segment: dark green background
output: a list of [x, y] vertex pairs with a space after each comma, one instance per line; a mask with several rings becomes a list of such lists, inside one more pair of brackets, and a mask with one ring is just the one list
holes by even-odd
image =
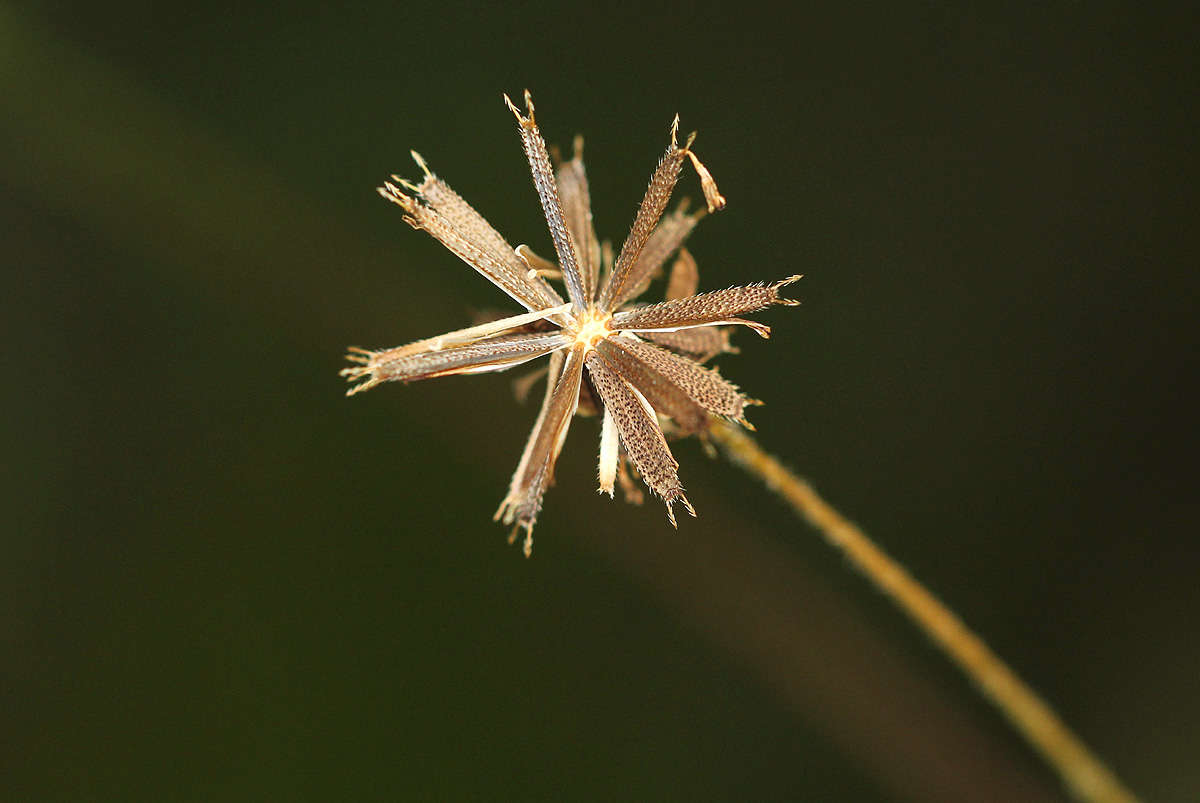
[[657, 503], [634, 509], [594, 494], [596, 421], [576, 421], [527, 562], [491, 522], [535, 411], [512, 400], [509, 373], [386, 388], [346, 401], [337, 373], [345, 345], [390, 346], [464, 325], [472, 312], [507, 300], [373, 193], [389, 172], [414, 175], [413, 148], [513, 241], [551, 252], [503, 92], [532, 88], [548, 140], [585, 133], [598, 229], [620, 242], [677, 111], [730, 202], [692, 238], [705, 289], [804, 272], [801, 308], [766, 313], [773, 340], [738, 334], [742, 355], [721, 359], [722, 371], [768, 405], [753, 413], [761, 441], [806, 476], [971, 623], [1148, 800], [1194, 800], [1200, 789], [1200, 714], [1194, 417], [1196, 226], [1192, 15], [1149, 15], [1132, 5], [1066, 4], [1031, 12], [964, 13], [921, 4], [888, 11], [669, 5], [472, 7], [407, 3], [183, 6], [121, 1], [0, 6], [0, 330], [4, 334], [3, 497], [8, 523], [0, 537], [0, 797], [36, 800], [707, 799], [1058, 800], [1057, 780], [906, 622], [758, 483], [687, 443], [676, 450], [699, 517], [671, 532]]

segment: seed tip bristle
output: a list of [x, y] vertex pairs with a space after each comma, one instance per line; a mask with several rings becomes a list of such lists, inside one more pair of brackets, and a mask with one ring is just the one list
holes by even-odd
[[422, 156], [416, 150], [410, 150], [411, 156], [427, 178], [433, 175], [426, 162]]
[[[796, 282], [803, 278], [803, 274], [796, 274], [774, 283], [769, 287], [778, 294], [779, 289]], [[797, 306], [802, 303], [796, 299], [785, 298], [777, 296], [776, 303], [785, 306]]]
[[410, 197], [406, 195], [395, 185], [390, 182], [384, 182], [383, 186], [376, 188], [378, 193], [385, 199], [402, 207], [407, 210], [412, 201]]
[[519, 123], [524, 123], [524, 119], [522, 114], [513, 102], [507, 93], [503, 93], [503, 98], [505, 103], [509, 109], [515, 116]]

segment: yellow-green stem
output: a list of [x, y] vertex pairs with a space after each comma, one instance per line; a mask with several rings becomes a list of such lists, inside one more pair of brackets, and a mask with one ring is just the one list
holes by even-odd
[[807, 483], [758, 446], [756, 441], [736, 426], [722, 422], [714, 424], [710, 434], [735, 464], [761, 479], [854, 564], [863, 574], [897, 605], [970, 678], [1022, 736], [1060, 776], [1076, 799], [1090, 803], [1132, 803], [1138, 800], [1053, 711], [1048, 704], [1037, 695], [950, 610], [894, 560], [881, 550], [864, 532], [834, 509]]

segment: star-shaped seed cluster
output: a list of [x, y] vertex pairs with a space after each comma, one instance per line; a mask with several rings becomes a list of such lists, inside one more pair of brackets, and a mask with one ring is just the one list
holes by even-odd
[[[525, 92], [525, 114], [504, 96], [515, 117], [558, 261], [544, 260], [523, 244], [515, 249], [478, 213], [412, 153], [425, 176], [418, 185], [394, 176], [378, 192], [403, 209], [408, 224], [426, 231], [525, 308], [525, 312], [386, 350], [350, 349], [347, 359], [356, 364], [340, 372], [355, 384], [348, 396], [388, 381], [413, 381], [448, 375], [500, 371], [549, 355], [544, 399], [525, 449], [495, 518], [511, 526], [510, 542], [523, 530], [525, 555], [531, 553], [533, 529], [571, 422], [577, 412], [602, 415], [599, 457], [599, 490], [612, 496], [617, 482], [631, 501], [641, 496], [630, 476], [636, 474], [665, 502], [669, 521], [675, 526], [674, 503], [681, 503], [692, 515], [667, 438], [704, 433], [713, 416], [749, 425], [743, 411], [754, 402], [703, 362], [730, 351], [728, 325], [746, 325], [766, 338], [769, 327], [738, 317], [772, 306], [798, 303], [779, 296], [780, 289], [801, 277], [795, 275], [773, 284], [754, 284], [699, 294], [696, 262], [682, 245], [704, 212], [688, 214], [686, 202], [663, 216], [686, 160], [698, 174], [709, 213], [726, 204], [711, 175], [691, 149], [695, 133], [681, 147], [677, 140], [678, 116], [671, 126], [671, 142], [652, 175], [629, 234], [614, 261], [611, 247], [596, 238], [579, 137], [571, 160], [554, 165], [536, 123], [531, 96]], [[634, 304], [674, 255], [664, 301], [647, 305]], [[550, 281], [562, 281], [566, 300]]]

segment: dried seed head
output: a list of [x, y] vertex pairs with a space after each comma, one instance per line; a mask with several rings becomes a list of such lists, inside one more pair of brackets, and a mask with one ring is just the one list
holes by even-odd
[[[749, 425], [743, 409], [758, 403], [701, 363], [723, 353], [734, 353], [726, 325], [747, 325], [766, 338], [769, 327], [739, 317], [772, 306], [799, 303], [778, 294], [799, 275], [770, 285], [756, 284], [696, 295], [698, 275], [694, 258], [681, 246], [705, 212], [687, 214], [686, 200], [664, 218], [664, 212], [686, 161], [696, 170], [709, 213], [726, 205], [712, 176], [693, 151], [694, 133], [678, 144], [678, 115], [671, 123], [669, 144], [653, 173], [626, 240], [614, 260], [611, 243], [596, 239], [581, 138], [576, 136], [572, 159], [551, 158], [537, 124], [531, 95], [526, 90], [524, 114], [506, 94], [503, 99], [514, 116], [558, 261], [540, 258], [527, 246], [512, 247], [481, 215], [432, 172], [422, 155], [411, 153], [423, 176], [418, 184], [395, 176], [378, 189], [381, 196], [402, 208], [406, 222], [429, 233], [528, 311], [383, 351], [350, 348], [342, 375], [352, 382], [351, 395], [388, 381], [411, 381], [454, 374], [500, 371], [549, 354], [545, 393], [534, 426], [495, 518], [510, 526], [510, 542], [522, 532], [525, 554], [531, 554], [532, 532], [573, 417], [601, 412], [598, 489], [611, 497], [619, 484], [627, 501], [641, 504], [637, 476], [666, 504], [668, 519], [675, 526], [675, 502], [696, 516], [678, 477], [679, 465], [668, 446], [663, 426], [674, 436], [705, 435], [713, 415]], [[630, 306], [662, 272], [672, 254], [679, 254], [672, 265], [665, 301], [647, 306]], [[519, 395], [525, 395], [542, 371], [518, 381]], [[562, 281], [567, 300], [548, 281]]]

